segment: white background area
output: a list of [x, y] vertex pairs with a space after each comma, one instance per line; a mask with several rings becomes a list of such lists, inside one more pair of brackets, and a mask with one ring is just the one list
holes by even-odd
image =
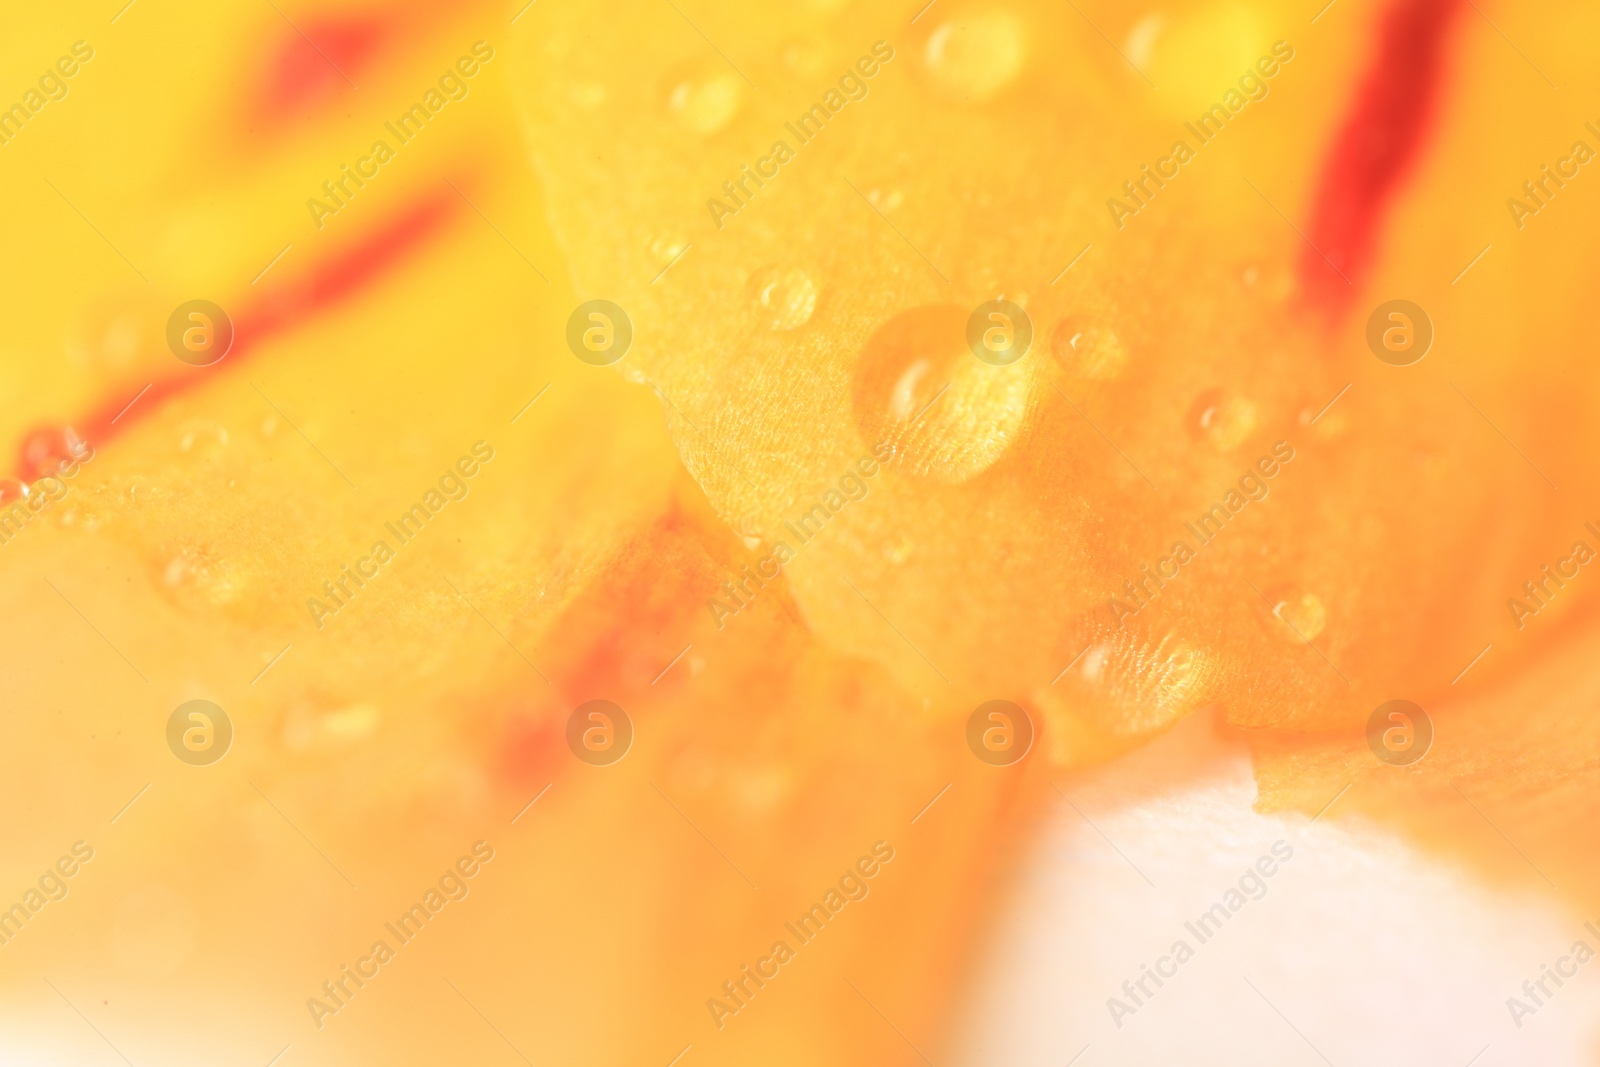
[[[962, 1032], [957, 1067], [1103, 1067], [1111, 1065], [1407, 1067], [1559, 1067], [1600, 1063], [1600, 959], [1590, 961], [1518, 1029], [1505, 1002], [1580, 939], [1600, 951], [1600, 942], [1552, 899], [1488, 888], [1468, 870], [1419, 852], [1382, 825], [1340, 819], [1337, 805], [1314, 823], [1307, 815], [1260, 815], [1251, 810], [1256, 792], [1248, 753], [1223, 743], [1204, 716], [1196, 716], [1171, 734], [1086, 779], [1060, 782], [1062, 795], [1013, 892], [986, 956]], [[1294, 847], [1261, 900], [1251, 900], [1203, 945], [1186, 929], [1280, 839]], [[1106, 1001], [1182, 937], [1197, 953], [1136, 1012], [1115, 1026]], [[1507, 864], [1523, 863], [1508, 846]]]

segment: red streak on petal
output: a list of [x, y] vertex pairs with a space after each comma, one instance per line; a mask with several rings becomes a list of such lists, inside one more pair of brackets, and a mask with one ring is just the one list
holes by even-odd
[[1313, 202], [1307, 236], [1314, 248], [1305, 248], [1300, 265], [1301, 285], [1311, 301], [1338, 318], [1347, 308], [1370, 269], [1378, 232], [1390, 200], [1419, 157], [1440, 95], [1446, 38], [1453, 18], [1462, 7], [1460, 0], [1395, 0], [1382, 19], [1377, 49], [1355, 95], [1354, 102], [1330, 148]]
[[[632, 716], [636, 729], [678, 696], [690, 665], [679, 661], [665, 676], [660, 673], [689, 643], [704, 648], [713, 635], [704, 599], [734, 572], [733, 549], [715, 530], [713, 518], [690, 510], [680, 499], [629, 542], [563, 613], [538, 652], [551, 669], [551, 687], [532, 681], [510, 699], [510, 710], [495, 734], [493, 765], [502, 781], [521, 789], [562, 777], [576, 762], [567, 745], [565, 731], [570, 713], [582, 702], [597, 698], [614, 700]], [[774, 587], [759, 594], [775, 603], [784, 594]]]
[[243, 107], [252, 133], [258, 123], [281, 129], [312, 116], [345, 93], [380, 75], [379, 60], [395, 61], [409, 46], [436, 43], [445, 27], [455, 26], [488, 4], [488, 0], [455, 0], [447, 5], [431, 0], [377, 0], [377, 6], [365, 12], [309, 17], [285, 11], [295, 25], [267, 12], [263, 17], [277, 22], [266, 26], [273, 45], [258, 74], [245, 82]]
[[572, 758], [566, 747], [564, 730], [565, 720], [550, 716], [539, 718], [517, 716], [508, 721], [502, 743], [498, 772], [505, 781], [522, 786], [561, 777]]
[[331, 96], [350, 86], [346, 78], [355, 79], [363, 73], [386, 36], [385, 24], [373, 16], [303, 23], [304, 35], [286, 24], [281, 43], [269, 60], [256, 106], [265, 115], [282, 118], [311, 111]]
[[235, 319], [234, 345], [222, 360], [209, 366], [180, 371], [154, 383], [125, 415], [128, 397], [117, 397], [70, 426], [43, 427], [26, 435], [19, 456], [20, 478], [30, 481], [81, 452], [83, 440], [98, 448], [170, 397], [177, 396], [204, 383], [214, 371], [250, 357], [267, 340], [305, 322], [371, 284], [438, 229], [460, 204], [451, 192], [425, 196], [352, 247], [333, 256], [254, 303]]
[[455, 211], [459, 202], [452, 192], [439, 192], [421, 198], [360, 243], [322, 263], [306, 275], [273, 292], [246, 311], [237, 319], [234, 346], [227, 359], [233, 359], [268, 337], [302, 321], [362, 289], [436, 230]]

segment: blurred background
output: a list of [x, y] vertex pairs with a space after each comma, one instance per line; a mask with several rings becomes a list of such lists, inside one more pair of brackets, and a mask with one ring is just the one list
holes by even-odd
[[9, 10], [0, 49], [0, 184], [6, 196], [0, 371], [0, 659], [9, 732], [0, 754], [0, 1064], [1116, 1064], [1595, 1063], [1600, 867], [1592, 861], [1596, 503], [1592, 334], [1600, 13], [1576, 0], [1526, 8], [1476, 0], [801, 1], [768, 10], [707, 0], [191, 4], [116, 0]]

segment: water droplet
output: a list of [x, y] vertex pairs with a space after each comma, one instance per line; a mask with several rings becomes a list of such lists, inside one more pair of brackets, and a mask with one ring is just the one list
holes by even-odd
[[1292, 644], [1308, 644], [1324, 631], [1327, 621], [1327, 609], [1319, 597], [1294, 586], [1286, 586], [1267, 593], [1267, 602], [1258, 601], [1259, 615], [1269, 631], [1282, 640]]
[[1154, 105], [1174, 116], [1193, 122], [1194, 116], [1205, 112], [1231, 84], [1241, 95], [1248, 90], [1237, 84], [1243, 72], [1260, 73], [1254, 62], [1270, 49], [1273, 38], [1268, 32], [1268, 21], [1260, 5], [1246, 0], [1200, 0], [1191, 4], [1165, 5], [1167, 17], [1159, 32], [1153, 35], [1144, 61], [1132, 60], [1153, 83], [1160, 86], [1162, 99]]
[[1190, 410], [1188, 424], [1191, 435], [1208, 441], [1219, 450], [1228, 451], [1238, 447], [1254, 432], [1258, 421], [1256, 406], [1244, 396], [1214, 388], [1201, 394]]
[[810, 320], [816, 305], [816, 288], [810, 277], [801, 269], [794, 267], [767, 266], [752, 276], [751, 288], [758, 313], [769, 328], [778, 331], [794, 330]]
[[1105, 324], [1090, 316], [1073, 315], [1064, 318], [1056, 325], [1051, 337], [1051, 351], [1066, 372], [1076, 378], [1089, 381], [1112, 380], [1122, 372], [1128, 361], [1128, 354], [1117, 335]]
[[712, 134], [726, 127], [742, 106], [744, 85], [738, 76], [730, 72], [717, 72], [700, 76], [686, 77], [676, 83], [669, 92], [668, 106], [685, 128], [700, 134]]
[[929, 36], [924, 52], [924, 60], [934, 83], [948, 94], [973, 103], [987, 100], [1011, 84], [1023, 70], [1027, 57], [1027, 34], [1021, 19], [1009, 11], [994, 8], [944, 23]]
[[974, 358], [965, 338], [969, 310], [949, 305], [930, 305], [904, 312], [887, 321], [870, 337], [859, 356], [854, 387], [854, 403], [859, 428], [867, 444], [886, 443], [893, 447], [899, 467], [910, 474], [952, 484], [963, 483], [996, 463], [1022, 431], [1029, 405], [1035, 362], [1026, 357], [1006, 366], [992, 365]]
[[1197, 708], [1208, 695], [1215, 667], [1209, 657], [1170, 632], [1153, 641], [1126, 629], [1103, 638], [1082, 655], [1076, 666], [1060, 682], [1075, 709], [1099, 730], [1117, 736], [1135, 736], [1163, 728]]
[[30, 495], [30, 488], [27, 484], [12, 478], [0, 479], [0, 507], [17, 501], [24, 500]]

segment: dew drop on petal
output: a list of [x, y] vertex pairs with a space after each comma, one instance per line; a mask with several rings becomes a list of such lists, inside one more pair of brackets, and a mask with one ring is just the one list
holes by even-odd
[[1105, 324], [1090, 316], [1071, 315], [1058, 322], [1051, 335], [1051, 351], [1068, 375], [1087, 381], [1105, 381], [1117, 377], [1127, 365], [1128, 354], [1117, 335]]
[[1208, 697], [1215, 667], [1209, 656], [1170, 632], [1154, 640], [1126, 630], [1103, 638], [1087, 651], [1061, 681], [1064, 695], [1082, 716], [1100, 731], [1119, 736], [1136, 736], [1164, 728], [1198, 707]]
[[1279, 639], [1291, 644], [1301, 645], [1313, 641], [1324, 631], [1327, 621], [1327, 609], [1320, 598], [1295, 586], [1286, 586], [1267, 593], [1267, 602], [1258, 602], [1259, 616], [1270, 633]]
[[928, 38], [924, 51], [924, 62], [934, 83], [947, 94], [971, 102], [981, 102], [994, 96], [1012, 83], [1024, 68], [1027, 58], [1027, 35], [1021, 19], [1004, 9], [991, 9], [953, 19], [936, 28]]
[[1191, 407], [1188, 418], [1188, 428], [1191, 436], [1208, 442], [1220, 451], [1229, 451], [1244, 443], [1256, 429], [1258, 419], [1256, 406], [1245, 397], [1218, 389], [1203, 392]]
[[1022, 432], [1028, 410], [1035, 363], [1025, 357], [1010, 365], [996, 366], [975, 358], [964, 336], [970, 311], [951, 305], [929, 305], [898, 314], [878, 328], [863, 347], [855, 373], [854, 402], [859, 430], [869, 447], [885, 442], [895, 450], [897, 466], [909, 474], [951, 484], [963, 483], [995, 464]]
[[757, 312], [766, 326], [774, 331], [787, 331], [796, 329], [809, 321], [815, 310], [817, 295], [814, 283], [806, 272], [796, 267], [767, 266], [752, 276], [751, 291]]

